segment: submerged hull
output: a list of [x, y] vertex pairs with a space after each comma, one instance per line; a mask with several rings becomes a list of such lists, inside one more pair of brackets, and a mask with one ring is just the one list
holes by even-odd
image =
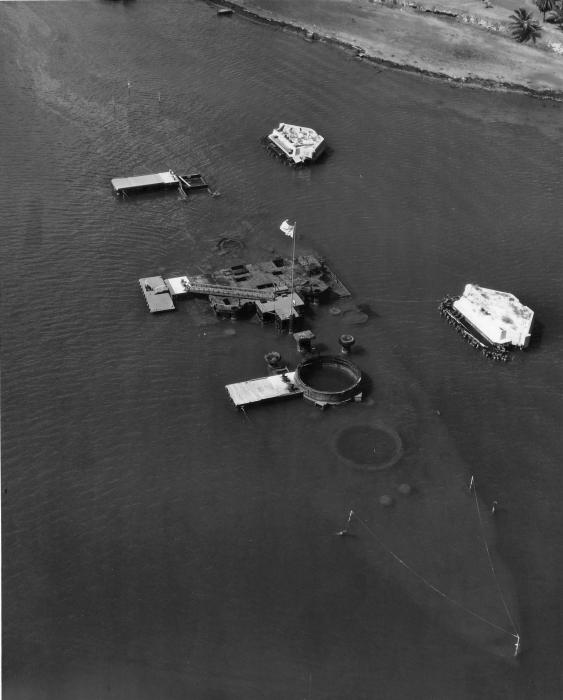
[[328, 442], [328, 451], [322, 450], [324, 474], [340, 474], [323, 491], [321, 509], [341, 514], [335, 524], [331, 556], [337, 557], [349, 575], [342, 587], [343, 593], [361, 577], [366, 581], [365, 606], [360, 615], [376, 625], [375, 613], [387, 596], [401, 597], [433, 635], [443, 632], [488, 653], [512, 660], [525, 644], [520, 638], [520, 622], [515, 584], [496, 547], [496, 517], [491, 502], [481, 496], [480, 486], [472, 476], [472, 467], [461, 458], [441, 416], [429, 405], [423, 389], [414, 382], [398, 382], [395, 378], [401, 375], [393, 358], [383, 349], [376, 364], [370, 367], [371, 397], [368, 389], [365, 402], [323, 413], [322, 426], [308, 428], [308, 438], [313, 446]]

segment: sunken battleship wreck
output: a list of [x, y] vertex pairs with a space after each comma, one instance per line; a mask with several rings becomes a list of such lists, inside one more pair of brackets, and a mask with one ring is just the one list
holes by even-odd
[[515, 348], [523, 349], [529, 345], [534, 314], [530, 308], [521, 304], [513, 294], [481, 287], [475, 284], [467, 284], [462, 295], [457, 297], [447, 296], [440, 302], [439, 309], [441, 314], [471, 346], [481, 351], [484, 356], [490, 359], [506, 362], [510, 358], [509, 351]]
[[[322, 493], [323, 513], [333, 512], [338, 543], [329, 552], [344, 568], [354, 560], [361, 562], [362, 576], [389, 580], [432, 624], [452, 632], [481, 649], [510, 660], [519, 655], [521, 647], [517, 592], [509, 570], [496, 555], [494, 510], [480, 499], [469, 465], [459, 455], [445, 425], [416, 381], [397, 381], [404, 369], [383, 343], [370, 370], [370, 384], [377, 389], [378, 401], [362, 403], [363, 373], [341, 357], [317, 356], [311, 352], [312, 330], [293, 333], [301, 359], [293, 372], [282, 366], [280, 353], [269, 353], [263, 358], [273, 367], [268, 376], [230, 384], [225, 387], [233, 404], [244, 412], [247, 405], [282, 397], [300, 396], [319, 407], [348, 400], [350, 411], [325, 411], [323, 421], [295, 421], [297, 438], [288, 442], [293, 461], [306, 464], [315, 482], [327, 483]], [[218, 316], [236, 317], [247, 312], [290, 329], [289, 321], [299, 321], [303, 305], [352, 295], [322, 259], [309, 255], [296, 257], [294, 262], [280, 257], [258, 264], [236, 265], [213, 273], [195, 276], [142, 278], [139, 282], [150, 311], [172, 310], [176, 297], [205, 296]], [[347, 378], [346, 395], [330, 401], [335, 387], [318, 383], [318, 362], [328, 366], [331, 383], [334, 365], [343, 365]], [[366, 617], [376, 625], [377, 587], [366, 586], [374, 591], [364, 603]], [[350, 350], [352, 336], [340, 336], [341, 351]], [[343, 469], [352, 469], [358, 478], [342, 478]], [[289, 300], [293, 267], [294, 304]], [[330, 315], [336, 330], [338, 317]], [[353, 573], [345, 580], [354, 585]], [[403, 449], [410, 444], [417, 449]]]
[[262, 323], [274, 323], [278, 331], [297, 330], [301, 325], [304, 310], [308, 304], [326, 303], [332, 299], [350, 297], [350, 292], [322, 258], [310, 254], [296, 257], [293, 266], [291, 260], [280, 256], [268, 261], [251, 264], [241, 264], [206, 274], [163, 278], [159, 276], [139, 279], [139, 283], [150, 312], [154, 313], [175, 310], [174, 299], [194, 295], [208, 297], [212, 309], [218, 316], [231, 318], [248, 317], [256, 314]]

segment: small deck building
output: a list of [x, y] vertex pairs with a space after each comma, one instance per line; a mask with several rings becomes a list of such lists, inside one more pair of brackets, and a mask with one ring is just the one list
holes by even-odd
[[262, 323], [275, 323], [277, 328], [282, 329], [288, 327], [291, 320], [294, 327], [300, 323], [302, 315], [302, 311], [305, 305], [303, 301], [298, 294], [294, 292], [292, 297], [290, 293], [277, 296], [274, 300], [266, 301], [256, 301], [256, 307], [257, 315]]

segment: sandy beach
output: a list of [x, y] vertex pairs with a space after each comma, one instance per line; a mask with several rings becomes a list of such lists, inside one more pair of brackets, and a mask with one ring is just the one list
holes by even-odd
[[[442, 0], [438, 3], [394, 0], [238, 0], [221, 3], [240, 12], [301, 31], [309, 38], [332, 41], [356, 52], [362, 59], [451, 81], [460, 84], [476, 85], [487, 88], [522, 91], [539, 96], [561, 99], [563, 95], [563, 32], [551, 24], [541, 22], [541, 15], [531, 0], [501, 0], [488, 7], [480, 0]], [[508, 26], [512, 12], [523, 5], [542, 25], [542, 33], [536, 44], [520, 44], [510, 37]]]

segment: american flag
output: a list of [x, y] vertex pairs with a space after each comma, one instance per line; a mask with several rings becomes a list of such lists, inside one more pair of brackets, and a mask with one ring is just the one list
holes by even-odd
[[294, 234], [295, 226], [295, 221], [292, 225], [288, 220], [284, 220], [280, 226], [280, 230], [286, 235], [293, 238]]

